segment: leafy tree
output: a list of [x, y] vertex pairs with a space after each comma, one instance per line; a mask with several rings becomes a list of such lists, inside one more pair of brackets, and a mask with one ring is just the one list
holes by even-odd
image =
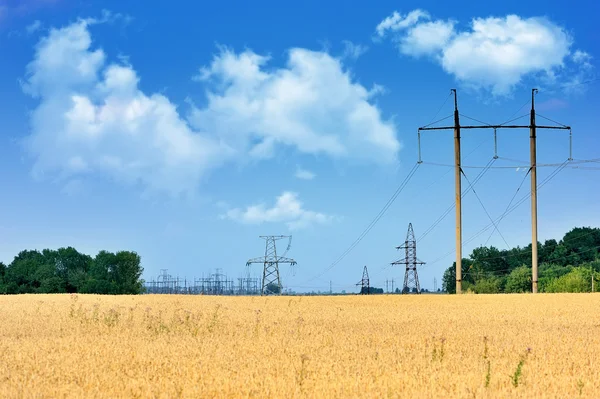
[[570, 292], [574, 293], [579, 292], [591, 292], [591, 282], [592, 272], [590, 268], [581, 266], [574, 268], [568, 273], [549, 282], [546, 288], [546, 292], [556, 293], [557, 292]]
[[531, 268], [524, 265], [515, 269], [508, 275], [505, 288], [505, 292], [510, 293], [518, 293], [531, 292], [532, 281], [531, 280]]
[[[588, 227], [576, 227], [566, 233], [563, 238], [562, 243], [566, 248], [569, 254], [576, 254], [580, 258], [582, 262], [588, 262], [594, 260], [599, 252], [598, 246], [600, 246], [600, 229]], [[576, 263], [572, 260], [570, 260], [572, 264]]]
[[119, 289], [119, 294], [137, 294], [141, 293], [143, 286], [143, 281], [140, 280], [143, 270], [140, 264], [141, 264], [141, 258], [137, 253], [128, 251], [121, 251], [116, 253], [115, 258], [115, 267], [111, 274]]
[[473, 291], [478, 294], [494, 294], [502, 292], [503, 286], [503, 282], [501, 278], [495, 277], [487, 278], [478, 280], [476, 284], [473, 287]]
[[558, 264], [546, 263], [542, 263], [539, 268], [539, 288], [540, 292], [547, 292], [547, 287], [549, 283], [562, 276], [569, 273], [573, 268], [572, 266], [563, 266]]
[[[506, 260], [506, 253], [502, 252], [493, 246], [487, 247], [482, 246], [473, 250], [470, 256], [473, 264], [472, 269], [478, 270], [482, 273], [489, 272], [494, 274], [500, 271], [504, 271], [508, 268], [508, 264]], [[473, 279], [473, 282], [482, 277], [481, 273], [478, 277]]]
[[40, 287], [38, 288], [38, 292], [43, 293], [66, 293], [66, 286], [64, 281], [62, 278], [55, 276], [56, 277], [51, 277], [42, 281]]
[[[456, 294], [456, 262], [453, 262], [452, 266], [445, 271], [442, 280], [442, 289], [446, 292], [452, 294]], [[466, 282], [472, 282], [472, 277], [468, 272], [472, 264], [472, 260], [463, 258], [461, 266], [463, 283], [463, 289]]]
[[71, 247], [55, 250], [45, 249], [41, 251], [21, 251], [8, 266], [0, 263], [0, 293], [12, 294], [23, 293], [42, 293], [79, 292], [109, 294], [139, 294], [143, 288], [141, 259], [135, 252], [122, 251], [115, 254], [101, 250], [96, 259], [81, 253]]
[[270, 283], [266, 285], [265, 290], [274, 294], [280, 294], [281, 291], [280, 286], [274, 283]]
[[[553, 252], [548, 255], [547, 262], [559, 265], [566, 266], [569, 262], [569, 252], [566, 246], [559, 244], [554, 248]], [[578, 263], [578, 258], [575, 258], [575, 263]]]
[[548, 239], [550, 240], [546, 240], [539, 250], [538, 255], [539, 259], [538, 260], [540, 264], [543, 263], [548, 262], [551, 255], [555, 250], [558, 245], [558, 242], [554, 239]]

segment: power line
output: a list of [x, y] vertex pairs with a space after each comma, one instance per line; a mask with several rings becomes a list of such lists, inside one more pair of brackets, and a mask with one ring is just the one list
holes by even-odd
[[[498, 157], [498, 159], [508, 160], [518, 162], [523, 162], [519, 165], [487, 166], [489, 165], [461, 165], [461, 169], [465, 168], [468, 169], [514, 169], [519, 168], [528, 169], [531, 167], [525, 164], [525, 162], [502, 157]], [[443, 167], [454, 168], [456, 165], [440, 163], [424, 161], [421, 163], [435, 166], [439, 166]], [[570, 163], [576, 165], [586, 163], [600, 163], [600, 159], [592, 159], [588, 160], [583, 160], [573, 161]], [[554, 167], [561, 166], [562, 163], [544, 163], [540, 164], [536, 164], [536, 167]], [[573, 168], [575, 166], [567, 166]]]
[[464, 172], [465, 171], [461, 171], [463, 175], [467, 181], [469, 183], [472, 190], [478, 201], [484, 210], [489, 219], [493, 225], [495, 229], [499, 233], [506, 245], [508, 250], [510, 247], [505, 238], [498, 228], [497, 225], [491, 217], [478, 194], [476, 192], [472, 184], [470, 184], [470, 181]]
[[[500, 220], [515, 210], [531, 196], [531, 192], [522, 197], [513, 206], [508, 209], [497, 218], [496, 221]], [[538, 190], [541, 188], [556, 176], [560, 171], [564, 169], [564, 165], [568, 162], [568, 160], [562, 163], [562, 167], [560, 166], [538, 185]], [[489, 224], [480, 230], [469, 238], [470, 239], [465, 240], [464, 244], [468, 244], [478, 237], [490, 228], [493, 224]], [[428, 264], [431, 265], [436, 263], [455, 252], [455, 249], [453, 249]]]
[[[422, 240], [441, 223], [446, 216], [455, 208], [455, 203], [452, 203], [433, 224], [426, 229], [417, 240], [418, 241]], [[488, 163], [484, 169], [476, 176], [473, 183], [462, 192], [461, 197], [462, 199], [466, 195], [473, 184], [477, 184], [479, 181], [487, 171], [491, 165], [496, 161], [493, 157]]]
[[[431, 119], [430, 124], [432, 124], [431, 121], [433, 121], [437, 116], [443, 108], [445, 104], [446, 104], [448, 100], [451, 96], [452, 95], [452, 91], [450, 91], [442, 104], [439, 108], [437, 112], [435, 114]], [[433, 122], [436, 123], [438, 122]]]
[[337, 265], [357, 246], [383, 216], [409, 182], [416, 172], [420, 164], [416, 162], [415, 164], [406, 177], [398, 187], [394, 193], [377, 215], [369, 224], [352, 244], [331, 264], [319, 274], [305, 281], [301, 284], [312, 281], [320, 277]]
[[[576, 255], [600, 249], [600, 245], [597, 245], [584, 250], [560, 257], [554, 258], [549, 262], [546, 263], [551, 263], [552, 261], [561, 260], [566, 260]], [[480, 273], [488, 273], [494, 276], [494, 273], [505, 272], [514, 270], [514, 268], [508, 268], [506, 269], [501, 269], [485, 271], [481, 271]], [[479, 260], [490, 260], [504, 258], [520, 256], [519, 254], [507, 254], [509, 255], [495, 257], [485, 258]], [[465, 272], [465, 274], [473, 274], [470, 269]], [[590, 234], [586, 234], [582, 236], [589, 235]], [[572, 240], [567, 240], [570, 241]]]
[[[524, 176], [521, 182], [513, 196], [509, 202], [505, 210], [505, 212], [509, 209], [512, 203], [516, 197], [521, 188], [525, 181], [529, 173], [529, 170]], [[484, 246], [488, 244], [487, 243], [491, 238], [493, 236], [493, 232], [492, 232], [484, 244]], [[498, 225], [503, 219], [505, 215], [503, 214], [498, 221]]]
[[555, 123], [564, 127], [566, 127], [568, 126], [561, 123], [544, 116], [538, 113], [536, 115], [551, 122]]

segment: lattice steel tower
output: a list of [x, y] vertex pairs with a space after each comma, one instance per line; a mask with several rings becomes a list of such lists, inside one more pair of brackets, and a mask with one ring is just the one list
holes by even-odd
[[369, 294], [370, 288], [370, 282], [367, 267], [365, 264], [363, 271], [362, 279], [355, 285], [360, 286], [361, 286], [361, 294]]
[[409, 223], [408, 231], [404, 245], [395, 248], [398, 249], [405, 249], [405, 258], [392, 263], [392, 265], [397, 265], [402, 264], [406, 265], [406, 268], [402, 293], [411, 293], [411, 288], [415, 289], [417, 294], [421, 294], [417, 270], [417, 265], [426, 263], [419, 260], [416, 255], [416, 241], [411, 223]]
[[[296, 265], [296, 261], [290, 258], [286, 258], [285, 256], [291, 245], [291, 236], [259, 236], [266, 240], [265, 256], [256, 258], [249, 259], [246, 264], [247, 267], [254, 263], [263, 264], [263, 272], [261, 288], [261, 295], [279, 295], [282, 291], [282, 287], [279, 269], [279, 263], [287, 263], [291, 266]], [[284, 238], [289, 238], [288, 247], [282, 256], [277, 256], [276, 241]]]

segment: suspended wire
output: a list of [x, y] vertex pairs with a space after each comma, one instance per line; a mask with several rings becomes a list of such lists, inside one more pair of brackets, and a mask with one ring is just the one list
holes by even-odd
[[[565, 166], [569, 161], [567, 160], [562, 164], [540, 183], [537, 188], [539, 190], [551, 180], [559, 173], [563, 170]], [[497, 220], [505, 216], [513, 211], [523, 203], [529, 198], [531, 197], [531, 192], [526, 195], [518, 200], [516, 204], [512, 206], [509, 210], [498, 217]], [[468, 239], [464, 244], [467, 244], [472, 241], [479, 236], [489, 229], [492, 225], [488, 225], [473, 236]]]
[[[513, 169], [520, 168], [527, 169], [531, 166], [524, 161], [516, 160], [502, 157], [498, 157], [498, 159], [509, 160], [515, 162], [521, 162], [520, 165], [491, 166], [492, 167], [477, 165], [461, 165], [461, 168], [482, 169]], [[453, 168], [456, 166], [453, 164], [447, 164], [431, 162], [423, 161], [422, 163], [435, 166], [439, 166]], [[583, 163], [600, 163], [598, 159], [594, 159], [590, 160], [585, 160], [571, 161], [571, 163], [575, 165]], [[564, 162], [562, 163], [555, 163], [537, 164], [536, 166], [537, 168], [544, 167], [556, 167], [561, 166]], [[566, 166], [570, 168], [575, 168], [575, 166]]]
[[416, 172], [420, 164], [416, 162], [415, 164], [406, 177], [399, 186], [391, 197], [377, 215], [363, 231], [355, 241], [331, 264], [319, 274], [303, 282], [302, 284], [312, 281], [320, 277], [337, 265], [357, 246], [383, 216], [409, 182]]
[[[527, 100], [521, 107], [508, 118], [509, 119], [513, 118], [516, 114], [517, 114], [527, 105], [531, 103], [531, 100]], [[501, 125], [503, 125], [512, 121], [513, 120], [502, 123]], [[519, 119], [522, 117], [517, 117], [519, 118], [513, 119], [514, 120]], [[526, 116], [530, 114], [527, 114], [523, 116]]]
[[[502, 221], [505, 215], [503, 214], [511, 207], [512, 203], [518, 194], [527, 177], [531, 171], [531, 168], [524, 176], [521, 182], [516, 191], [509, 202], [504, 212], [498, 221], [498, 224]], [[493, 235], [493, 230], [492, 232], [486, 241], [485, 240], [484, 246], [486, 246], [488, 242], [491, 238]]]
[[524, 114], [524, 115], [508, 120], [505, 122], [499, 125], [500, 126], [502, 126], [508, 123], [515, 121], [524, 117], [526, 117], [530, 115], [528, 114]]
[[542, 118], [559, 125], [563, 127], [568, 127], [568, 126], [556, 121], [542, 115], [538, 113], [536, 113], [537, 116], [542, 117]]
[[[432, 118], [430, 122], [430, 124], [432, 124], [432, 122], [437, 116], [443, 108], [452, 94], [452, 91], [450, 91], [448, 95], [445, 99], [444, 101], [435, 114]], [[433, 122], [433, 123], [437, 123], [438, 122]]]
[[565, 88], [572, 87], [580, 85], [592, 83], [598, 81], [600, 81], [600, 78], [596, 78], [587, 81], [575, 83], [570, 84], [566, 84], [561, 87]]
[[[432, 225], [427, 228], [417, 240], [417, 241], [421, 241], [439, 225], [451, 211], [455, 208], [456, 204], [452, 203]], [[472, 185], [477, 183], [489, 169], [489, 168], [495, 161], [494, 157], [488, 161], [487, 168], [485, 168], [478, 174], [473, 183], [470, 183], [470, 186], [461, 193], [461, 198], [463, 198], [468, 192]]]
[[466, 118], [488, 126], [492, 126], [493, 125], [482, 121], [468, 116], [463, 114], [459, 114], [462, 116]]
[[482, 201], [478, 194], [476, 192], [474, 188], [464, 171], [461, 171], [463, 175], [467, 181], [470, 185], [471, 189], [491, 222], [495, 229], [499, 234], [501, 236], [507, 247], [507, 249], [510, 249], [510, 246], [503, 235], [498, 228], [497, 225], [491, 217], [485, 206]]
[[423, 126], [424, 128], [440, 122], [447, 119], [451, 118], [454, 115], [449, 115], [445, 117], [434, 122], [432, 122], [427, 125]]
[[[564, 162], [538, 185], [538, 190], [542, 188], [546, 184], [550, 181], [559, 173], [564, 169], [564, 168], [569, 161], [568, 159]], [[518, 200], [513, 206], [508, 209], [495, 220], [499, 220], [507, 215], [511, 213], [515, 210], [531, 196], [531, 193], [528, 194]], [[469, 243], [478, 237], [490, 228], [493, 224], [488, 224], [488, 225], [470, 237], [470, 238], [463, 242], [463, 246]], [[453, 253], [455, 253], [456, 249], [452, 249], [443, 255], [439, 257], [433, 261], [428, 263], [428, 265], [432, 265], [440, 261]]]
[[[472, 272], [470, 267], [468, 270], [463, 273], [463, 276], [467, 275], [482, 274], [488, 273], [487, 274], [495, 277], [496, 276], [503, 272], [509, 272], [515, 269], [513, 268], [500, 269], [494, 270], [483, 271], [473, 270]], [[550, 261], [562, 260], [566, 260], [580, 254], [600, 249], [600, 245], [594, 246], [582, 251], [572, 253], [572, 254], [559, 257], [553, 259]], [[489, 260], [519, 256], [518, 254], [507, 254], [509, 255], [494, 257], [480, 259], [483, 260]], [[567, 240], [566, 242], [571, 240]], [[529, 250], [526, 251], [529, 252]]]

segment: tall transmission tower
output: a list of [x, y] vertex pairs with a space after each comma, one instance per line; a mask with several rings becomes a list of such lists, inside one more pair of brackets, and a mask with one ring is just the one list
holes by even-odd
[[405, 258], [392, 263], [392, 265], [404, 264], [406, 266], [403, 290], [402, 288], [402, 293], [410, 293], [412, 287], [418, 295], [421, 293], [416, 265], [425, 264], [416, 257], [416, 241], [412, 226], [412, 223], [409, 223], [406, 239], [404, 245], [395, 248], [405, 250]]
[[367, 294], [368, 296], [370, 289], [370, 282], [367, 267], [365, 264], [363, 271], [362, 279], [355, 285], [360, 286], [361, 286], [361, 294]]
[[291, 240], [291, 236], [261, 236], [259, 237], [266, 240], [265, 255], [262, 257], [253, 258], [248, 260], [246, 264], [247, 267], [254, 263], [263, 264], [263, 272], [261, 288], [261, 295], [280, 295], [283, 289], [280, 276], [279, 267], [280, 263], [286, 263], [293, 267], [298, 263], [293, 259], [277, 255], [276, 245], [276, 241], [285, 238], [289, 238], [288, 247], [284, 254], [285, 255], [290, 248]]

